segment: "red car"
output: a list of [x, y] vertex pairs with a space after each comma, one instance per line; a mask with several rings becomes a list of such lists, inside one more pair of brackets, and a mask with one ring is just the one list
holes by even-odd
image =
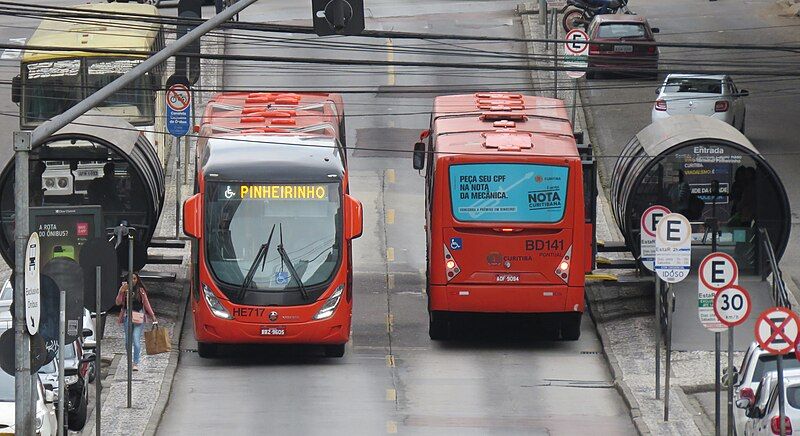
[[605, 70], [616, 73], [623, 73], [630, 68], [630, 74], [657, 77], [659, 50], [655, 45], [645, 45], [623, 44], [627, 41], [636, 42], [655, 42], [654, 34], [659, 32], [659, 28], [652, 28], [644, 17], [625, 14], [608, 14], [596, 16], [590, 24], [588, 29], [588, 33], [591, 43], [589, 47], [587, 79], [591, 79], [596, 77]]

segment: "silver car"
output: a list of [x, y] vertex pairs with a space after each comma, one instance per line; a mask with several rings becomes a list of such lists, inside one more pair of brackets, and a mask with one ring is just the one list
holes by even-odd
[[719, 119], [731, 125], [743, 133], [745, 129], [746, 108], [744, 97], [749, 95], [749, 91], [738, 89], [729, 76], [725, 75], [669, 74], [663, 84], [655, 91], [657, 98], [653, 106], [651, 118], [653, 122], [676, 115], [687, 114], [704, 115]]
[[[772, 435], [779, 434], [780, 421], [779, 416], [779, 397], [777, 372], [770, 372], [764, 376], [755, 395], [754, 403], [747, 405], [752, 401], [744, 400], [737, 401], [737, 407], [748, 405], [745, 409], [748, 418], [744, 426], [744, 435]], [[792, 434], [793, 430], [800, 424], [800, 374], [797, 369], [784, 372], [785, 415], [785, 424], [786, 434]]]

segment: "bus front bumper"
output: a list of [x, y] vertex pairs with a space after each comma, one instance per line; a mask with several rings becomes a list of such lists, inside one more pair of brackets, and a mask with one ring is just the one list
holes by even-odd
[[584, 287], [541, 285], [452, 285], [431, 285], [429, 290], [430, 310], [437, 311], [491, 313], [542, 313], [565, 312], [584, 312]]

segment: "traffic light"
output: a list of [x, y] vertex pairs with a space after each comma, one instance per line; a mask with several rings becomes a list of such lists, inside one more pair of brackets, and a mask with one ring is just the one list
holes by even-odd
[[312, 0], [314, 30], [316, 34], [320, 36], [333, 35], [358, 35], [365, 29], [364, 10], [363, 0]]

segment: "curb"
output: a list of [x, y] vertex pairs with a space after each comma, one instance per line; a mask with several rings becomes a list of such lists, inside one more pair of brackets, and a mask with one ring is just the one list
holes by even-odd
[[[676, 386], [675, 392], [678, 399], [684, 406], [688, 410], [693, 411], [693, 421], [703, 435], [714, 435], [714, 423], [710, 421], [704, 412], [698, 401], [689, 397], [693, 393], [704, 392], [701, 390], [696, 390], [692, 392], [693, 389], [703, 387], [707, 387], [707, 385], [700, 385], [692, 387]], [[711, 384], [712, 388], [711, 389], [713, 392], [713, 384]]]

